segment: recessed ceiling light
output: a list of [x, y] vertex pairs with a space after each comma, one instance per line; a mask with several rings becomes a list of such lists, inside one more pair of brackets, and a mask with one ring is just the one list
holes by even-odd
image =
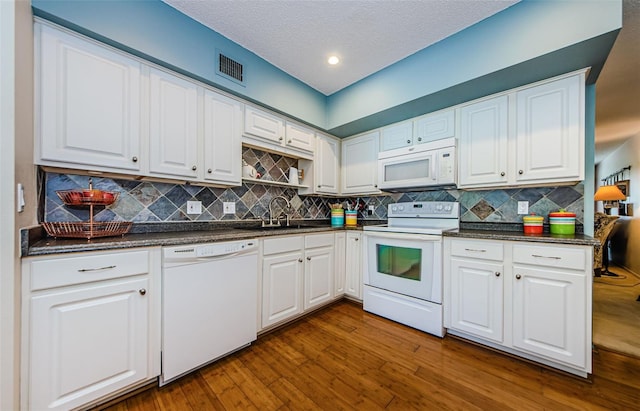
[[339, 59], [337, 56], [333, 55], [328, 58], [328, 62], [330, 65], [334, 65], [338, 64], [340, 60]]

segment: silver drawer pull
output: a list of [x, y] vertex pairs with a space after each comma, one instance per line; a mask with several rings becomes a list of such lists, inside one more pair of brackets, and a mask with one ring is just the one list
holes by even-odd
[[482, 249], [475, 249], [465, 248], [465, 251], [474, 252], [485, 252], [488, 250]]
[[116, 265], [112, 265], [110, 266], [106, 266], [98, 268], [79, 269], [78, 268], [78, 272], [88, 272], [104, 270], [116, 268]]
[[553, 256], [548, 256], [538, 255], [532, 254], [532, 257], [541, 258], [553, 259], [558, 260], [562, 259], [561, 257]]

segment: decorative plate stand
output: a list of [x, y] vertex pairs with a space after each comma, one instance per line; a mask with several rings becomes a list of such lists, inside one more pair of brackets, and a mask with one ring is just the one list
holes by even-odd
[[132, 222], [118, 222], [114, 221], [98, 222], [94, 221], [94, 206], [107, 206], [112, 204], [117, 200], [119, 193], [94, 189], [90, 180], [89, 185], [89, 189], [81, 190], [66, 190], [56, 191], [56, 193], [66, 206], [83, 207], [88, 206], [90, 211], [90, 220], [87, 222], [46, 222], [42, 223], [45, 230], [51, 237], [70, 238], [84, 238], [88, 239], [100, 237], [104, 237], [122, 235], [126, 234], [131, 228]]

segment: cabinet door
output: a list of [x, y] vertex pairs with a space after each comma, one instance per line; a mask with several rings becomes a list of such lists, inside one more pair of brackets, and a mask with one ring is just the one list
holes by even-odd
[[262, 323], [262, 328], [272, 325], [303, 312], [303, 272], [304, 262], [301, 251], [293, 253], [279, 254], [263, 257], [263, 268]]
[[450, 327], [476, 336], [501, 343], [503, 339], [503, 317], [504, 303], [503, 298], [504, 268], [502, 264], [470, 259], [452, 258], [450, 264], [451, 269], [450, 276], [450, 292], [449, 301], [445, 306], [445, 310], [449, 309]]
[[586, 284], [587, 278], [584, 273], [533, 267], [515, 264], [513, 268], [513, 346], [563, 363], [582, 368], [587, 364], [586, 356], [590, 353], [591, 345], [585, 342], [590, 341], [587, 335], [587, 303], [586, 299], [587, 291]]
[[334, 246], [311, 249], [305, 251], [305, 277], [304, 281], [305, 287], [305, 293], [304, 310], [312, 308], [323, 304], [333, 299], [333, 290]]
[[255, 136], [280, 145], [284, 143], [285, 128], [284, 121], [278, 117], [273, 115], [249, 106], [245, 106], [245, 121], [244, 132], [253, 136]]
[[429, 114], [416, 120], [414, 123], [414, 143], [418, 144], [456, 136], [455, 135], [455, 119], [454, 110], [448, 110], [446, 111]]
[[517, 173], [515, 177], [517, 182], [548, 181], [575, 181], [584, 179], [584, 126], [583, 115], [584, 109], [583, 76], [575, 76], [519, 91], [517, 95], [517, 137], [516, 141], [517, 151]]
[[472, 104], [462, 107], [460, 112], [461, 120], [460, 141], [459, 146], [460, 164], [459, 187], [474, 186], [486, 186], [505, 185], [508, 180], [508, 118], [508, 99], [506, 95]]
[[62, 163], [72, 168], [76, 165], [99, 167], [119, 171], [140, 171], [140, 144], [141, 66], [138, 62], [110, 49], [43, 25], [36, 25], [36, 32], [40, 34], [36, 61], [39, 71], [37, 114], [39, 118], [38, 138], [36, 142], [36, 164]]
[[362, 266], [361, 262], [362, 258], [362, 237], [360, 233], [348, 232], [347, 234], [346, 245], [345, 266], [346, 276], [345, 293], [350, 296], [360, 300], [362, 300]]
[[314, 165], [316, 179], [315, 183], [316, 187], [315, 191], [319, 193], [338, 194], [339, 188], [339, 173], [340, 169], [339, 158], [339, 154], [340, 144], [338, 140], [324, 136], [318, 134]]
[[342, 141], [342, 194], [369, 194], [380, 193], [377, 187], [377, 169], [378, 147], [379, 134], [377, 131], [354, 138]]
[[315, 133], [311, 130], [293, 123], [287, 122], [285, 131], [286, 137], [286, 142], [287, 146], [292, 147], [310, 152], [314, 152], [315, 138]]
[[30, 303], [31, 314], [29, 380], [29, 409], [65, 410], [77, 407], [152, 376], [147, 376], [149, 332], [149, 294], [140, 290], [149, 290], [148, 279], [128, 279], [115, 282], [95, 283], [78, 288], [61, 288], [32, 297]]
[[381, 132], [380, 143], [380, 151], [385, 151], [409, 146], [413, 144], [413, 121], [407, 121], [402, 123], [396, 124], [383, 128]]
[[198, 86], [193, 83], [159, 70], [151, 69], [150, 76], [150, 173], [157, 173], [165, 175], [194, 178], [198, 176], [197, 166], [198, 162], [198, 109]]
[[242, 133], [242, 104], [237, 101], [213, 92], [206, 89], [204, 96], [204, 179], [212, 181], [240, 185], [242, 176], [242, 145], [241, 141]]
[[334, 272], [334, 297], [339, 297], [345, 294], [345, 282], [346, 278], [345, 274], [346, 262], [345, 256], [346, 252], [346, 233], [342, 232], [335, 233], [334, 248], [335, 253], [334, 254], [335, 259], [334, 263], [335, 267]]

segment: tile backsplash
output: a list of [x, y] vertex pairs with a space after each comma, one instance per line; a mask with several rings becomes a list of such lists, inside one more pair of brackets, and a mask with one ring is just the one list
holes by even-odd
[[[123, 221], [146, 222], [239, 220], [268, 218], [268, 206], [272, 198], [280, 195], [289, 199], [293, 209], [292, 219], [330, 219], [330, 204], [347, 201], [360, 206], [359, 219], [387, 219], [387, 204], [402, 201], [459, 201], [461, 205], [461, 222], [521, 223], [523, 217], [517, 214], [517, 201], [529, 201], [529, 211], [545, 217], [551, 212], [563, 208], [576, 214], [579, 225], [583, 222], [583, 183], [573, 186], [502, 189], [475, 191], [447, 190], [399, 193], [368, 197], [329, 198], [298, 195], [297, 190], [287, 187], [258, 184], [246, 184], [232, 188], [217, 188], [192, 185], [91, 177], [95, 188], [120, 192], [119, 199], [111, 206], [97, 208], [94, 215], [95, 221]], [[70, 174], [60, 174], [47, 172], [44, 176], [43, 220], [47, 222], [70, 221], [85, 221], [89, 219], [89, 208], [68, 207], [64, 205], [55, 192], [59, 190], [87, 189], [90, 177]], [[288, 168], [296, 165], [296, 160], [289, 158], [245, 147], [242, 158], [256, 167], [264, 180], [283, 182]], [[198, 215], [187, 215], [186, 203], [193, 200], [202, 202], [202, 213]], [[223, 202], [236, 202], [236, 214], [223, 214]], [[365, 214], [368, 205], [373, 205], [375, 210], [371, 217]]]

